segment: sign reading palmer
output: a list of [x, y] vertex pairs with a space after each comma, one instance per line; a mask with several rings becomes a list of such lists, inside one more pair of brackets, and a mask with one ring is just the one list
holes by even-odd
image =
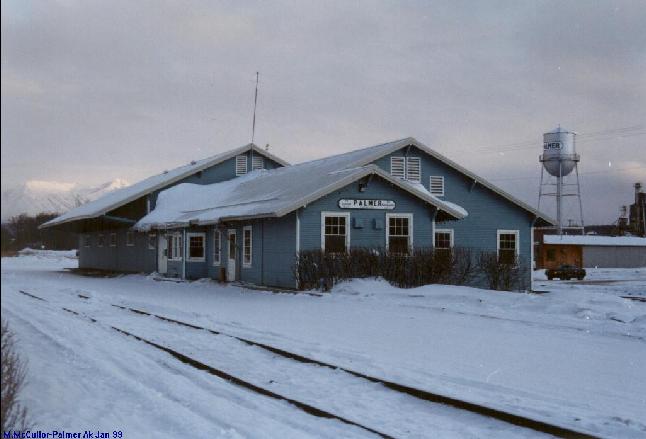
[[387, 210], [391, 210], [395, 208], [396, 204], [394, 200], [368, 199], [340, 199], [338, 203], [339, 208], [346, 209], [368, 209]]

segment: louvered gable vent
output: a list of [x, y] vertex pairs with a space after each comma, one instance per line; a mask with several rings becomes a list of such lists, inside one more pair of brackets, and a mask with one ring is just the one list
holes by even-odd
[[419, 157], [408, 157], [407, 160], [406, 173], [406, 177], [408, 181], [419, 183], [421, 182], [421, 161]]
[[259, 155], [253, 155], [252, 164], [252, 170], [259, 170], [264, 169], [264, 157]]
[[240, 155], [236, 156], [236, 176], [246, 175], [247, 171], [247, 159], [246, 155]]
[[391, 157], [391, 175], [396, 178], [405, 179], [406, 176], [405, 171], [405, 157]]
[[444, 177], [442, 176], [431, 176], [430, 179], [430, 191], [432, 195], [439, 196], [444, 196]]

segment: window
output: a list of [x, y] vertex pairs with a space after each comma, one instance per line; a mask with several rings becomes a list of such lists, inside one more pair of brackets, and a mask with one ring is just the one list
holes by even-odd
[[237, 157], [236, 155], [235, 168], [236, 176], [240, 176], [243, 175], [247, 173], [247, 156], [245, 155], [238, 155]]
[[252, 226], [245, 226], [243, 229], [243, 267], [251, 267], [252, 261]]
[[129, 246], [133, 246], [135, 245], [134, 236], [134, 232], [132, 231], [127, 231], [126, 234], [126, 245]]
[[515, 264], [519, 249], [519, 234], [518, 230], [497, 230], [497, 242], [498, 258], [501, 263], [510, 264]]
[[97, 238], [97, 246], [99, 247], [103, 247], [105, 242], [105, 239], [103, 234], [99, 234]]
[[421, 182], [421, 161], [419, 157], [408, 157], [406, 160], [406, 179], [409, 181], [419, 183]]
[[188, 255], [187, 261], [205, 261], [205, 233], [187, 233]]
[[221, 264], [221, 231], [219, 230], [215, 230], [214, 232], [213, 255], [213, 265], [217, 265], [216, 266]]
[[386, 238], [387, 249], [392, 253], [407, 254], [409, 253], [412, 247], [412, 214], [386, 214], [387, 219]]
[[350, 213], [331, 213], [322, 212], [322, 219], [321, 224], [322, 228], [321, 233], [322, 238], [321, 243], [322, 250], [327, 253], [337, 253], [346, 252], [349, 248], [350, 239], [349, 234], [349, 229]]
[[435, 249], [441, 250], [442, 249], [451, 249], [454, 245], [454, 233], [453, 229], [435, 229], [434, 240], [435, 238], [434, 245]]
[[430, 176], [430, 186], [429, 184], [431, 194], [437, 196], [444, 196], [444, 177], [442, 176]]
[[178, 233], [168, 235], [169, 246], [168, 251], [168, 260], [182, 260], [182, 235]]
[[110, 247], [116, 247], [117, 245], [117, 234], [115, 233], [111, 233], [110, 236]]
[[391, 176], [396, 178], [405, 179], [406, 175], [405, 170], [405, 157], [391, 157]]
[[90, 247], [91, 245], [91, 236], [89, 235], [83, 235], [83, 245], [86, 247]]
[[260, 170], [264, 169], [264, 157], [256, 154], [252, 156], [252, 171], [255, 170]]
[[148, 234], [148, 249], [150, 249], [152, 250], [156, 248], [156, 238], [157, 238], [156, 234]]

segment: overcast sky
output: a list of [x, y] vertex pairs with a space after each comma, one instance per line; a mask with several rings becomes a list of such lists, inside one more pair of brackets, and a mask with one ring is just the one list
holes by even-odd
[[370, 1], [173, 2], [169, 1], [2, 1], [2, 188], [33, 179], [98, 184], [118, 177], [133, 182], [163, 170], [250, 142], [255, 71], [261, 71], [256, 142], [293, 163], [408, 136], [412, 136], [535, 206], [537, 199], [542, 133], [559, 125], [581, 133], [578, 146], [586, 223], [615, 221], [620, 205], [632, 202], [634, 181], [646, 181], [646, 1], [410, 1], [406, 2]]

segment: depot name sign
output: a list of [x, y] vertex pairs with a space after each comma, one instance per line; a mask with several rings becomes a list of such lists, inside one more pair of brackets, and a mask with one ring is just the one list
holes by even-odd
[[339, 208], [346, 209], [364, 209], [387, 210], [391, 210], [395, 208], [396, 204], [394, 200], [374, 199], [340, 199], [338, 203]]

